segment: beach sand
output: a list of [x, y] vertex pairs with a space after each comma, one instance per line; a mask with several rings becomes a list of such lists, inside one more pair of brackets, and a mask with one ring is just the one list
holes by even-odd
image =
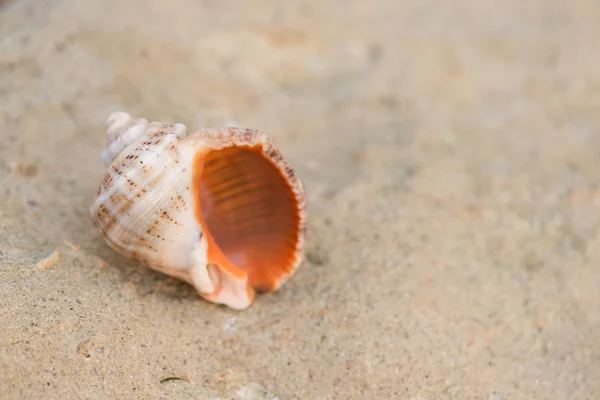
[[[5, 399], [480, 399], [489, 400], [600, 399], [600, 162], [600, 9], [596, 1], [396, 1], [392, 0], [320, 1], [144, 0], [63, 1], [0, 0], [0, 312], [0, 398]], [[115, 110], [156, 121], [185, 123], [189, 128], [230, 125], [264, 130], [271, 136], [305, 185], [309, 212], [306, 261], [277, 293], [259, 296], [250, 308], [239, 312], [202, 300], [189, 285], [127, 260], [109, 248], [90, 221], [88, 211], [104, 172], [100, 159], [107, 117]]]

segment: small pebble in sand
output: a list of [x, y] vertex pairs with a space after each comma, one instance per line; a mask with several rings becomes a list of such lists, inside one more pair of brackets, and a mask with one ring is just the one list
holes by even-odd
[[39, 269], [47, 269], [51, 267], [58, 262], [60, 258], [60, 254], [59, 252], [55, 250], [54, 252], [47, 257], [39, 261], [35, 266]]
[[36, 175], [38, 170], [37, 165], [30, 163], [14, 163], [10, 164], [10, 166], [13, 171], [27, 177], [32, 177]]

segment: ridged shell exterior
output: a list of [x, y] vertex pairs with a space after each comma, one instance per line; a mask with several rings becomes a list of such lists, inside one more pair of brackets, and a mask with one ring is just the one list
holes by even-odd
[[[263, 156], [271, 161], [282, 173], [297, 200], [298, 214], [298, 238], [293, 261], [288, 273], [281, 277], [274, 289], [279, 288], [293, 273], [302, 260], [306, 217], [304, 194], [301, 183], [267, 135], [257, 130], [231, 128], [205, 129], [190, 135], [182, 124], [163, 124], [134, 118], [125, 113], [115, 113], [110, 116], [107, 133], [108, 143], [101, 156], [107, 169], [90, 210], [92, 220], [112, 248], [124, 255], [143, 262], [154, 269], [191, 283], [202, 296], [213, 302], [223, 304], [235, 309], [243, 309], [250, 305], [254, 298], [254, 290], [244, 278], [228, 276], [226, 272], [214, 270], [208, 259], [208, 241], [195, 213], [198, 209], [192, 191], [192, 179], [194, 172], [194, 157], [198, 152], [218, 149], [230, 146], [258, 146], [262, 148]], [[213, 293], [226, 280], [226, 287], [216, 297]]]

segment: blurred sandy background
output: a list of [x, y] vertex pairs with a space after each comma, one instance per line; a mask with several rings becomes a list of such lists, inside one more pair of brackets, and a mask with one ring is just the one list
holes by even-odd
[[[600, 233], [598, 229], [600, 200], [600, 6], [597, 1], [379, 0], [295, 1], [159, 0], [0, 1], [0, 362], [0, 399], [483, 399], [600, 399]], [[163, 122], [183, 122], [192, 130], [203, 126], [232, 125], [263, 129], [273, 137], [306, 186], [310, 213], [306, 262], [279, 293], [262, 297], [241, 313], [202, 301], [189, 286], [132, 263], [110, 250], [91, 224], [87, 212], [103, 173], [100, 158], [107, 116], [116, 109]]]

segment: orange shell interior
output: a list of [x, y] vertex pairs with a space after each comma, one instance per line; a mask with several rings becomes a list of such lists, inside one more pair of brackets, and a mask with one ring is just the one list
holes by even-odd
[[263, 155], [261, 145], [252, 147], [246, 146], [229, 147], [196, 154], [193, 167], [194, 171], [192, 188], [195, 198], [195, 217], [201, 225], [208, 241], [208, 260], [238, 279], [244, 279], [247, 273], [249, 286], [260, 292], [269, 292], [275, 290], [279, 281], [293, 269], [296, 258], [295, 254], [299, 236], [299, 218], [297, 201], [290, 186], [276, 165]]

